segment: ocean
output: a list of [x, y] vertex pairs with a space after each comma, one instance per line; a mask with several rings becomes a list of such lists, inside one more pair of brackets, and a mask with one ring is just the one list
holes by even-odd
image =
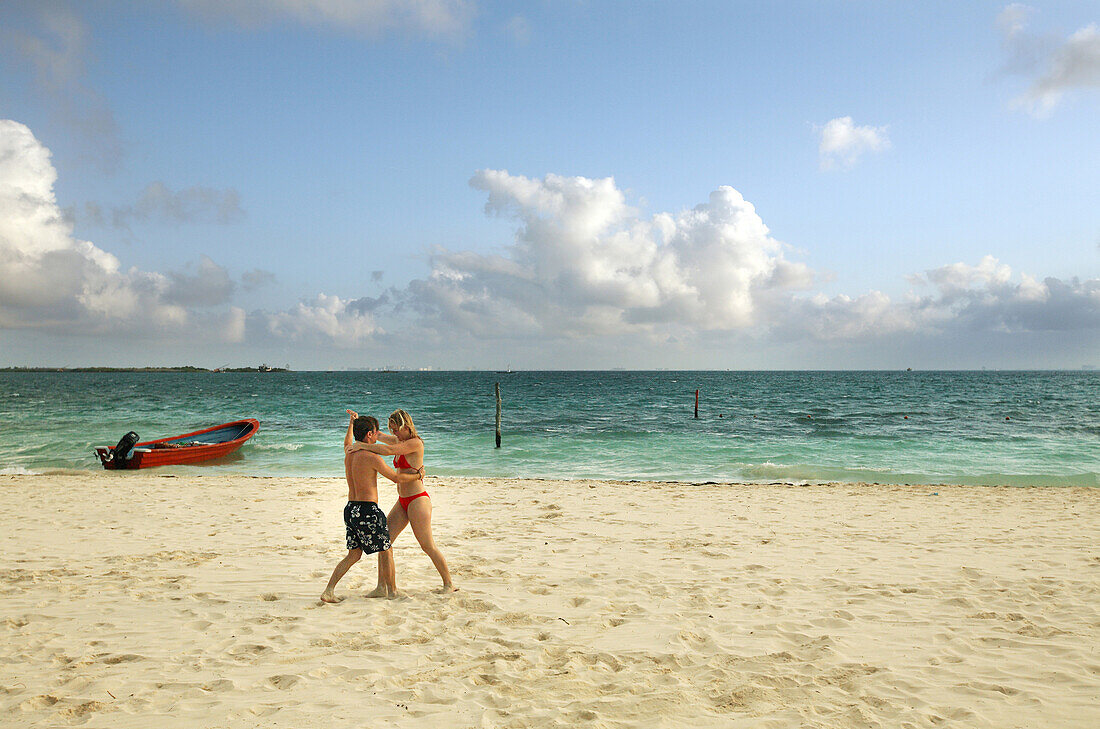
[[[0, 474], [101, 469], [92, 448], [115, 443], [131, 429], [144, 440], [178, 434], [245, 417], [258, 418], [261, 430], [236, 455], [212, 464], [158, 469], [163, 473], [322, 476], [341, 476], [345, 407], [384, 420], [395, 407], [409, 410], [425, 440], [428, 474], [569, 479], [593, 478], [691, 481], [933, 483], [1032, 486], [1100, 486], [1100, 372], [821, 372], [665, 371], [365, 372], [203, 373], [153, 373], [1, 372], [0, 382]], [[499, 381], [502, 393], [502, 448], [494, 448], [495, 385]], [[693, 417], [695, 389], [700, 391], [699, 419]]]

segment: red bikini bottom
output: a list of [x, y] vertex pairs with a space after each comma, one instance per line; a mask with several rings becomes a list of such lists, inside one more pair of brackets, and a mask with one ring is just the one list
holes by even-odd
[[399, 502], [403, 509], [407, 512], [409, 504], [416, 499], [420, 497], [428, 497], [429, 495], [426, 490], [408, 497], [403, 496], [399, 496]]

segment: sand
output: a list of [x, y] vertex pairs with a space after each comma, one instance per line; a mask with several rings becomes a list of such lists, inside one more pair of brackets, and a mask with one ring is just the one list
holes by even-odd
[[[733, 485], [430, 478], [437, 535], [461, 592], [438, 594], [439, 578], [409, 532], [396, 542], [400, 599], [366, 599], [375, 577], [373, 557], [355, 566], [338, 588], [344, 602], [325, 606], [317, 598], [344, 549], [341, 513], [347, 490], [339, 479], [73, 474], [0, 476], [0, 725], [119, 727], [934, 727], [1100, 727], [1100, 489], [1055, 488]], [[395, 498], [390, 485], [382, 490], [385, 509]]]

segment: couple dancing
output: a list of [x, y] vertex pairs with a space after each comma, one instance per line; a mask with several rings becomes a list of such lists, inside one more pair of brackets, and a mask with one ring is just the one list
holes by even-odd
[[[378, 552], [378, 584], [368, 597], [392, 597], [396, 595], [396, 572], [391, 545], [407, 525], [411, 525], [415, 538], [441, 575], [444, 593], [454, 591], [447, 563], [434, 541], [431, 529], [432, 504], [424, 485], [424, 445], [409, 414], [403, 410], [395, 410], [388, 419], [389, 434], [381, 434], [378, 421], [370, 416], [361, 416], [349, 409], [350, 420], [344, 440], [345, 456], [345, 474], [349, 489], [348, 502], [344, 509], [347, 554], [335, 568], [321, 597], [322, 602], [333, 603], [341, 601], [334, 594], [335, 586], [348, 570], [365, 554]], [[377, 474], [397, 483], [399, 498], [386, 516], [378, 506]], [[382, 459], [381, 455], [394, 456], [393, 469]]]

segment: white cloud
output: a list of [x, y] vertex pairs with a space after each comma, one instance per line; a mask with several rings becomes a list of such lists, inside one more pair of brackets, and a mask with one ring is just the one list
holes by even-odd
[[201, 256], [199, 265], [194, 271], [174, 272], [167, 274], [171, 284], [165, 295], [166, 301], [188, 307], [199, 306], [218, 306], [229, 302], [236, 287], [227, 270], [206, 256]]
[[228, 20], [250, 28], [280, 22], [291, 22], [357, 32], [374, 33], [394, 29], [405, 29], [434, 36], [452, 36], [461, 34], [466, 30], [475, 11], [473, 0], [178, 0], [181, 6], [207, 19], [218, 21]]
[[733, 188], [721, 187], [693, 210], [644, 218], [629, 206], [611, 178], [596, 180], [549, 175], [540, 180], [490, 170], [477, 173], [470, 184], [488, 193], [487, 213], [512, 216], [518, 223], [514, 244], [495, 255], [437, 250], [431, 258], [431, 276], [411, 284], [398, 298], [423, 317], [417, 324], [424, 331], [485, 340], [581, 340], [688, 341], [704, 336], [744, 333], [783, 340], [854, 341], [901, 334], [936, 335], [951, 331], [1027, 332], [1100, 330], [1100, 280], [1039, 280], [1025, 274], [1015, 275], [1010, 267], [989, 255], [976, 264], [954, 263], [911, 276], [912, 292], [898, 301], [876, 290], [858, 296], [806, 294], [816, 275], [802, 263], [787, 261], [784, 245], [772, 239], [754, 208]]
[[290, 310], [269, 315], [267, 321], [269, 331], [275, 336], [308, 343], [323, 343], [327, 341], [341, 348], [350, 348], [364, 344], [374, 335], [380, 332], [365, 300], [344, 300], [339, 297], [321, 294], [311, 302], [300, 302]]
[[1026, 26], [1033, 9], [1019, 4], [1014, 4], [1005, 8], [998, 17], [996, 25], [1002, 32], [1008, 58], [1005, 64], [1005, 71], [1030, 78], [1030, 86], [1014, 103], [1039, 117], [1048, 116], [1068, 92], [1078, 89], [1100, 88], [1100, 28], [1094, 23], [1084, 26], [1063, 39], [1029, 33]]
[[[525, 347], [531, 352], [604, 352], [598, 356], [627, 358], [666, 344], [729, 346], [734, 342], [876, 343], [899, 337], [954, 337], [954, 341], [974, 340], [973, 333], [1011, 334], [1074, 332], [1073, 341], [1095, 341], [1100, 331], [1100, 279], [1040, 279], [1020, 273], [989, 255], [976, 263], [952, 263], [910, 277], [911, 292], [896, 300], [879, 291], [828, 297], [811, 290], [818, 277], [804, 263], [788, 260], [789, 248], [773, 238], [752, 204], [731, 187], [718, 187], [703, 204], [675, 213], [640, 214], [612, 180], [548, 175], [538, 180], [491, 169], [476, 173], [470, 184], [487, 195], [486, 212], [515, 221], [515, 239], [495, 254], [437, 249], [430, 256], [430, 275], [377, 296], [347, 299], [323, 294], [278, 313], [245, 312], [231, 303], [237, 286], [226, 269], [207, 257], [183, 271], [163, 273], [123, 269], [117, 257], [76, 237], [53, 196], [56, 176], [48, 151], [24, 125], [0, 120], [0, 327], [63, 333], [111, 332], [119, 342], [154, 337], [215, 345], [287, 345], [354, 350], [369, 346], [407, 353], [407, 342], [416, 342], [418, 357], [481, 356], [487, 347]], [[270, 282], [271, 274], [257, 269], [241, 277], [247, 288]], [[402, 332], [399, 343], [386, 330]]]
[[238, 343], [244, 341], [246, 330], [246, 314], [244, 310], [238, 307], [230, 307], [229, 311], [222, 323], [221, 334], [221, 338], [224, 342], [231, 343]]
[[685, 326], [697, 330], [726, 330], [750, 327], [757, 319], [757, 306], [775, 292], [808, 286], [813, 277], [804, 265], [785, 260], [783, 244], [771, 238], [753, 206], [730, 186], [713, 191], [708, 202], [675, 215], [664, 213], [645, 219], [629, 206], [612, 178], [596, 179], [551, 175], [536, 180], [496, 170], [483, 170], [470, 181], [473, 186], [488, 193], [487, 212], [514, 217], [519, 224], [514, 243], [503, 256], [439, 250], [433, 254], [431, 276], [410, 286], [411, 304], [424, 314], [432, 327], [442, 331], [455, 326], [486, 335], [503, 330], [525, 336], [587, 337], [628, 332], [651, 334], [666, 332], [670, 326]]
[[907, 298], [896, 302], [880, 292], [873, 292], [854, 298], [843, 295], [830, 298], [822, 296], [792, 300], [776, 322], [775, 331], [785, 338], [811, 338], [821, 340], [853, 340], [900, 333], [941, 334], [948, 332], [995, 332], [1013, 334], [1058, 331], [1100, 332], [1100, 279], [1085, 280], [1048, 278], [1041, 281], [1027, 274], [1014, 275], [1010, 267], [991, 256], [986, 256], [976, 265], [957, 263], [942, 266], [908, 278], [913, 287]]
[[819, 149], [820, 167], [824, 170], [831, 169], [837, 166], [852, 167], [864, 153], [880, 152], [890, 148], [890, 141], [887, 134], [887, 127], [855, 126], [851, 116], [833, 118], [823, 126], [815, 128], [819, 136]]
[[205, 256], [194, 270], [164, 274], [131, 269], [123, 271], [116, 256], [74, 236], [71, 222], [58, 207], [53, 188], [57, 177], [49, 152], [26, 126], [11, 120], [0, 120], [0, 328], [33, 328], [85, 332], [126, 332], [143, 335], [201, 332], [205, 324], [213, 322], [218, 328], [223, 312], [211, 312], [196, 318], [189, 307], [218, 307], [227, 303], [235, 287], [226, 270]]

